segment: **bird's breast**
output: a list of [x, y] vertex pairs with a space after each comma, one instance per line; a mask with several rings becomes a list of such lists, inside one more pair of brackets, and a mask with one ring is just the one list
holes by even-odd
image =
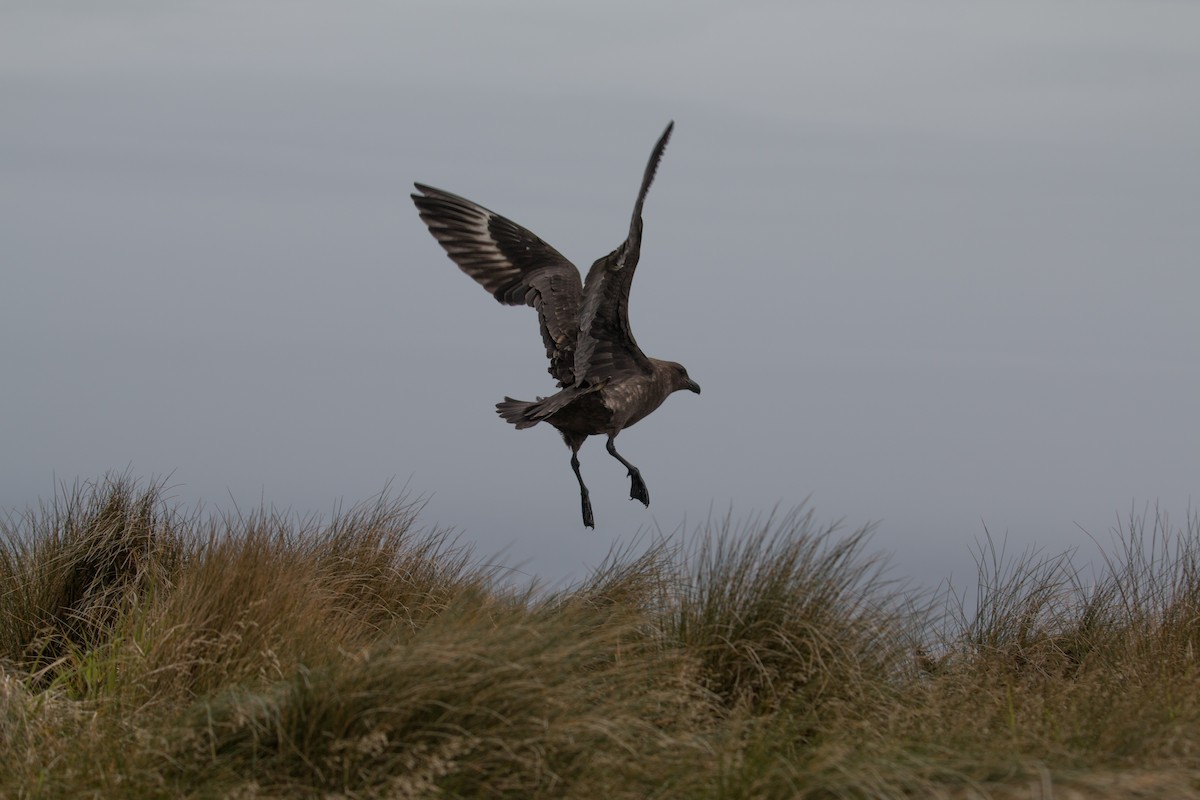
[[652, 380], [636, 377], [613, 383], [601, 390], [602, 403], [612, 412], [612, 426], [618, 430], [630, 427], [659, 407], [665, 398]]

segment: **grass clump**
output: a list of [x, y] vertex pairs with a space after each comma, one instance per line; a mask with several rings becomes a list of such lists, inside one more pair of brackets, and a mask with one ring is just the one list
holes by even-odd
[[1198, 796], [1200, 732], [1200, 519], [1174, 528], [1164, 516], [1132, 516], [1115, 531], [1113, 553], [1097, 575], [1083, 576], [1067, 556], [1007, 555], [986, 542], [980, 551], [980, 588], [973, 607], [932, 602], [887, 578], [884, 561], [867, 552], [869, 529], [843, 533], [802, 509], [743, 521], [712, 520], [689, 539], [615, 552], [580, 584], [552, 592], [504, 584], [445, 531], [418, 528], [419, 503], [387, 496], [324, 520], [263, 511], [233, 517], [180, 512], [163, 499], [162, 487], [117, 478], [65, 491], [48, 504], [7, 521], [0, 536], [0, 797], [518, 797], [523, 798], [1026, 797]]
[[883, 576], [882, 561], [862, 554], [870, 529], [863, 528], [846, 537], [836, 538], [836, 525], [817, 527], [811, 511], [794, 510], [779, 518], [753, 519], [739, 527], [728, 517], [718, 526], [709, 525], [682, 560], [688, 570], [671, 605], [670, 636], [698, 659], [700, 682], [729, 708], [744, 706], [752, 714], [762, 714], [787, 706], [795, 713], [801, 706], [818, 707], [829, 699], [880, 685], [894, 666], [896, 637], [905, 622], [892, 612], [900, 605]]

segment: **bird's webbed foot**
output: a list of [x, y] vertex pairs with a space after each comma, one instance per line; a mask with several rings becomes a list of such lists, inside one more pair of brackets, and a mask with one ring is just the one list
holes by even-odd
[[583, 523], [586, 528], [595, 529], [593, 512], [589, 497], [585, 490], [581, 495], [581, 503]]
[[571, 465], [579, 484], [581, 495], [581, 507], [583, 520], [583, 524], [588, 528], [594, 529], [594, 518], [589, 496], [589, 492], [583, 480], [580, 470], [580, 466], [577, 455], [577, 445], [572, 451]]
[[630, 498], [641, 502], [648, 507], [649, 503], [649, 496], [648, 489], [637, 468], [631, 468], [629, 472], [629, 476], [631, 480]]
[[649, 495], [648, 490], [637, 468], [618, 453], [615, 447], [614, 435], [609, 435], [606, 447], [609, 453], [627, 468], [631, 483], [630, 497], [641, 502], [647, 507], [649, 503]]

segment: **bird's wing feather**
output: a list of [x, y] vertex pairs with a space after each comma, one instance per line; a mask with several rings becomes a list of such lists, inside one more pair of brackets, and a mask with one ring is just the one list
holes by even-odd
[[538, 311], [542, 335], [551, 364], [550, 373], [564, 386], [572, 384], [576, 378], [573, 369], [583, 289], [578, 269], [555, 249], [528, 230], [506, 218], [462, 197], [418, 183], [412, 198], [429, 230], [456, 264], [500, 302], [509, 305], [529, 305]]
[[642, 233], [642, 211], [644, 200], [673, 129], [673, 121], [667, 127], [655, 146], [646, 168], [633, 212], [628, 237], [616, 250], [595, 262], [589, 271], [583, 290], [578, 341], [575, 354], [575, 375], [579, 381], [597, 382], [604, 379], [652, 372], [651, 362], [639, 348], [630, 328], [628, 317], [628, 304], [630, 289], [639, 258]]

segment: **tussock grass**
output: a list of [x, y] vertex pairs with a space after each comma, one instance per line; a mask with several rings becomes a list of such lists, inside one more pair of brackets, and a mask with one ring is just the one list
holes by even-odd
[[671, 606], [671, 637], [698, 659], [700, 682], [729, 707], [744, 705], [756, 715], [788, 705], [794, 713], [800, 705], [818, 706], [830, 699], [881, 686], [896, 665], [897, 649], [906, 620], [895, 612], [902, 606], [883, 576], [882, 561], [862, 554], [870, 529], [863, 528], [845, 537], [836, 538], [837, 525], [817, 527], [812, 513], [797, 509], [778, 517], [756, 518], [738, 526], [729, 516], [718, 525], [709, 524], [682, 560], [687, 572], [679, 576], [679, 594]]
[[1007, 554], [987, 539], [979, 550], [980, 583], [973, 607], [923, 596], [888, 578], [885, 561], [868, 552], [870, 529], [844, 532], [802, 509], [744, 520], [712, 519], [693, 535], [615, 551], [587, 578], [565, 590], [514, 589], [445, 531], [419, 528], [420, 502], [386, 496], [322, 520], [263, 510], [231, 517], [179, 511], [164, 499], [162, 486], [114, 478], [64, 491], [47, 504], [7, 520], [0, 535], [0, 797], [489, 797], [552, 798], [925, 797], [1200, 797], [1200, 668], [1200, 517], [1174, 526], [1164, 515], [1131, 515], [1116, 528], [1097, 574], [1080, 574], [1069, 555]]

